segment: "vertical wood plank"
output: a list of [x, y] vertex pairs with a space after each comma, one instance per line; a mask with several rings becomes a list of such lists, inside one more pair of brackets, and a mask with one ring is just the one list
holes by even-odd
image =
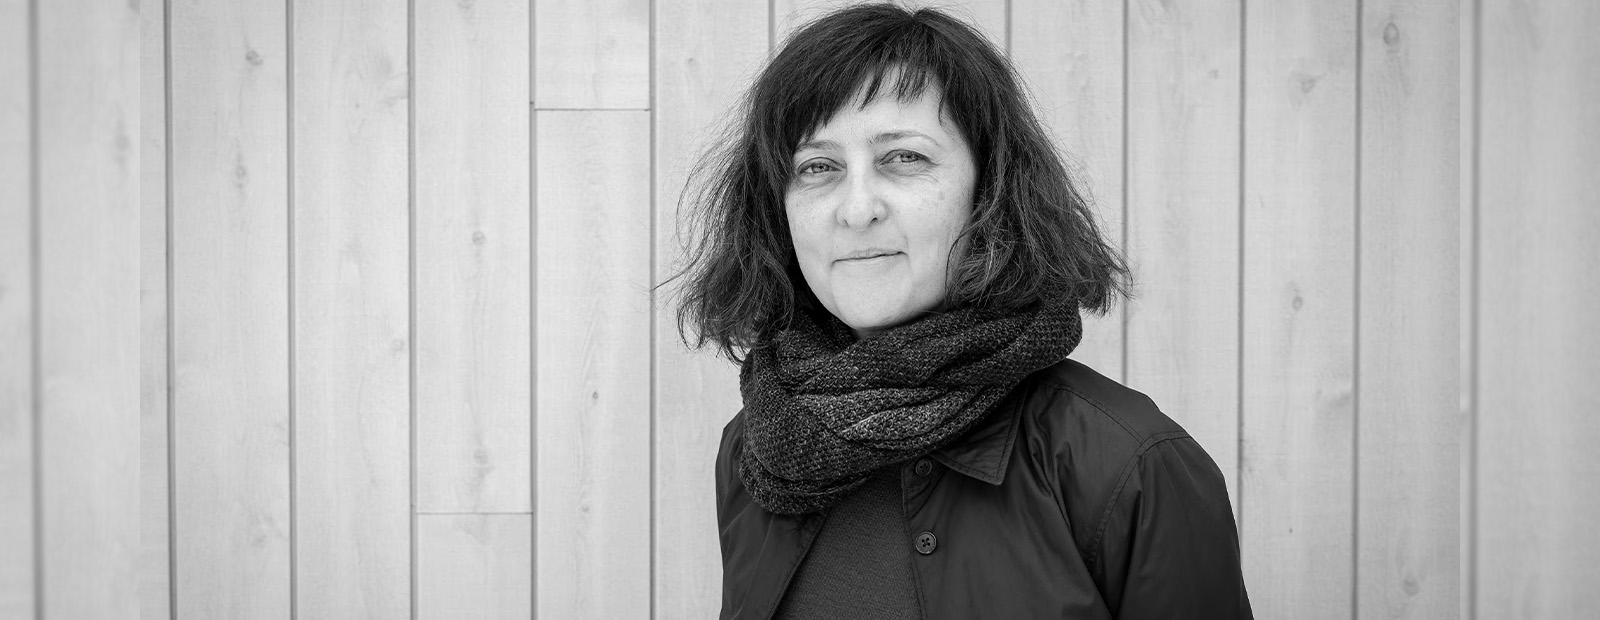
[[1244, 567], [1256, 613], [1262, 617], [1349, 618], [1352, 613], [1353, 563], [1354, 279], [1355, 274], [1356, 2], [1300, 1], [1250, 4], [1245, 12], [1245, 74], [1242, 391], [1242, 547]]
[[[742, 408], [737, 385], [738, 368], [718, 358], [708, 349], [690, 353], [680, 342], [671, 297], [658, 295], [654, 317], [655, 363], [655, 489], [655, 611], [659, 618], [708, 618], [717, 616], [721, 599], [721, 558], [717, 534], [713, 470], [723, 425]], [[749, 84], [767, 54], [769, 14], [765, 3], [698, 0], [658, 4], [656, 20], [654, 140], [655, 282], [659, 282], [675, 271], [681, 259], [679, 200], [690, 167], [700, 154], [714, 145], [714, 137], [738, 112], [733, 103]]]
[[[1002, 50], [1006, 49], [1006, 0], [905, 0], [895, 4], [913, 9], [928, 7], [936, 8], [979, 28]], [[795, 30], [826, 14], [852, 5], [869, 3], [874, 0], [773, 0], [774, 49], [778, 48]]]
[[422, 620], [525, 620], [533, 617], [531, 540], [533, 529], [532, 516], [524, 514], [425, 514], [417, 516], [417, 619]]
[[0, 548], [8, 551], [0, 555], [0, 618], [26, 618], [34, 614], [34, 543], [33, 350], [33, 227], [31, 138], [30, 25], [28, 0], [0, 0]]
[[421, 512], [529, 512], [531, 508], [531, 358], [530, 191], [529, 16], [527, 3], [517, 0], [483, 0], [476, 2], [421, 2], [414, 5], [415, 110], [413, 155], [415, 170], [415, 275], [416, 507]]
[[537, 108], [594, 109], [644, 109], [649, 107], [650, 0], [540, 0], [535, 4], [534, 101]]
[[1461, 266], [1459, 297], [1460, 335], [1459, 395], [1463, 421], [1460, 430], [1460, 517], [1459, 618], [1474, 620], [1475, 535], [1476, 476], [1476, 449], [1477, 409], [1475, 401], [1476, 313], [1478, 266], [1476, 240], [1477, 210], [1476, 151], [1477, 81], [1476, 72], [1479, 43], [1476, 32], [1478, 1], [1460, 3], [1458, 32], [1460, 37], [1459, 57], [1461, 90], [1459, 179], [1460, 213], [1460, 250]]
[[282, 619], [290, 615], [290, 572], [288, 330], [286, 4], [241, 2], [179, 3], [170, 7], [171, 74], [172, 258], [173, 417], [176, 574], [176, 615], [181, 618]]
[[1593, 32], [1600, 26], [1600, 6], [1593, 2], [1551, 0], [1526, 3], [1482, 2], [1479, 168], [1478, 410], [1477, 617], [1546, 619], [1590, 617], [1600, 613], [1600, 589], [1595, 588], [1595, 566], [1600, 563], [1600, 534], [1593, 526], [1593, 515], [1600, 514], [1600, 494], [1593, 492], [1600, 473], [1600, 419], [1595, 416], [1600, 397], [1599, 334], [1592, 327], [1593, 308], [1600, 303], [1600, 281], [1592, 273], [1600, 255], [1594, 236], [1600, 231], [1600, 118], [1600, 80], [1594, 79], [1600, 48]]
[[1146, 392], [1197, 439], [1224, 473], [1236, 516], [1241, 506], [1238, 494], [1240, 226], [1239, 214], [1241, 25], [1239, 0], [1168, 2], [1134, 0], [1129, 13], [1128, 152], [1128, 234], [1130, 259], [1135, 268], [1136, 300], [1129, 308], [1127, 384]]
[[168, 405], [169, 358], [167, 256], [168, 235], [166, 165], [166, 0], [148, 0], [140, 6], [141, 63], [140, 98], [141, 191], [140, 312], [141, 441], [140, 462], [140, 620], [171, 619], [171, 598], [169, 520], [170, 487]]
[[407, 1], [403, 0], [296, 1], [293, 6], [292, 195], [294, 387], [296, 613], [299, 619], [410, 618], [411, 511], [410, 507], [408, 161]]
[[140, 317], [128, 310], [139, 303], [139, 251], [140, 115], [134, 105], [140, 89], [140, 20], [137, 6], [79, 0], [38, 3], [38, 196], [39, 424], [37, 438], [41, 537], [45, 555], [42, 573], [43, 618], [111, 618], [138, 608], [139, 524], [130, 517], [139, 507], [141, 421], [134, 408], [139, 399]]
[[1457, 4], [1449, 0], [1366, 0], [1361, 18], [1360, 184], [1357, 411], [1357, 616], [1364, 618], [1454, 618], [1459, 600], [1459, 362], [1459, 247], [1458, 122], [1459, 106]]
[[603, 619], [649, 618], [651, 581], [649, 548], [651, 543], [650, 416], [650, 152], [636, 147], [640, 136], [650, 135], [650, 116], [646, 111], [543, 111], [537, 113], [537, 253], [538, 431], [537, 442], [537, 615], [544, 618]]
[[[1120, 248], [1124, 233], [1124, 116], [1124, 3], [1098, 0], [1012, 0], [1011, 57], [1028, 84], [1042, 122], [1052, 130], [1080, 192], [1090, 199], [1103, 234]], [[1083, 339], [1071, 357], [1118, 381], [1123, 380], [1123, 306], [1119, 305], [1104, 316], [1085, 314]]]

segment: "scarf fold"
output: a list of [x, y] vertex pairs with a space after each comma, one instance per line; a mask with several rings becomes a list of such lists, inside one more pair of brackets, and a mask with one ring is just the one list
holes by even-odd
[[739, 375], [745, 414], [741, 480], [756, 503], [776, 514], [801, 514], [825, 510], [865, 482], [876, 469], [912, 460], [951, 442], [988, 414], [1026, 375], [1065, 359], [1081, 340], [1082, 326], [1076, 300], [1065, 296], [1017, 313], [969, 307], [925, 317], [858, 341], [847, 327], [832, 315], [821, 321], [798, 311], [790, 327], [750, 350]]

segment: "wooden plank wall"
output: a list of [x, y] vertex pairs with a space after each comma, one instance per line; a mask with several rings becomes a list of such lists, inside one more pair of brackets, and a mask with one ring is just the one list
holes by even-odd
[[140, 606], [140, 524], [131, 516], [139, 513], [141, 457], [139, 402], [141, 350], [139, 303], [140, 288], [141, 112], [141, 16], [136, 4], [105, 6], [81, 0], [55, 2], [0, 2], [0, 619], [81, 619], [123, 617]]
[[1560, 0], [1530, 4], [1481, 1], [1475, 8], [1473, 74], [1474, 108], [1470, 173], [1475, 191], [1470, 207], [1474, 252], [1470, 270], [1475, 315], [1469, 333], [1474, 346], [1469, 367], [1474, 426], [1469, 446], [1474, 498], [1470, 505], [1472, 565], [1470, 609], [1476, 617], [1576, 618], [1600, 614], [1600, 592], [1594, 567], [1600, 560], [1600, 534], [1589, 524], [1600, 511], [1600, 457], [1592, 448], [1600, 433], [1599, 335], [1589, 326], [1588, 305], [1600, 302], [1599, 247], [1593, 240], [1600, 228], [1600, 124], [1600, 80], [1595, 76], [1600, 46], [1592, 31], [1600, 22], [1600, 4], [1578, 0]]
[[1247, 5], [1245, 16], [1242, 249], [1241, 448], [1242, 517], [1240, 525], [1247, 580], [1259, 592], [1257, 605], [1277, 618], [1291, 613], [1318, 618], [1350, 618], [1353, 593], [1354, 496], [1355, 352], [1356, 223], [1357, 107], [1357, 12], [1354, 4], [1300, 0]]
[[[464, 618], [530, 617], [533, 603], [533, 401], [532, 152], [530, 102], [530, 12], [527, 3], [497, 0], [477, 2], [414, 2], [410, 16], [411, 190], [410, 300], [412, 493], [413, 524], [410, 588], [388, 596], [409, 595], [417, 617]], [[393, 71], [406, 75], [406, 65], [395, 64]]]
[[34, 385], [33, 250], [32, 230], [35, 217], [33, 190], [33, 94], [31, 50], [31, 10], [24, 0], [0, 0], [0, 549], [13, 550], [0, 556], [0, 618], [23, 618], [35, 611], [35, 486]]
[[147, 0], [140, 8], [141, 35], [140, 66], [141, 163], [140, 242], [140, 452], [139, 617], [144, 618], [172, 618], [173, 590], [170, 567], [172, 521], [170, 507], [171, 496], [169, 391], [170, 370], [168, 224], [167, 145], [166, 0]]
[[1459, 468], [1462, 430], [1467, 428], [1459, 403], [1460, 269], [1465, 252], [1458, 247], [1460, 225], [1459, 136], [1458, 39], [1459, 8], [1455, 2], [1365, 1], [1359, 23], [1362, 45], [1360, 72], [1357, 250], [1355, 441], [1355, 612], [1359, 617], [1388, 618], [1454, 617], [1459, 606], [1461, 557], [1457, 541], [1461, 537]]
[[[721, 585], [710, 470], [722, 426], [739, 407], [734, 366], [680, 346], [673, 315], [647, 292], [681, 257], [678, 197], [692, 164], [715, 139], [761, 62], [796, 28], [845, 0], [361, 0], [115, 4], [0, 0], [0, 618], [260, 618], [706, 618], [716, 613]], [[1092, 321], [1078, 358], [1150, 395], [1193, 433], [1227, 474], [1257, 618], [1572, 618], [1600, 612], [1592, 482], [1599, 475], [1595, 335], [1582, 320], [1600, 288], [1581, 266], [1595, 265], [1600, 130], [1595, 3], [1422, 0], [940, 0], [1010, 54], [1139, 279], [1135, 303]]]
[[[291, 341], [291, 475], [295, 606], [305, 618], [393, 618], [409, 612], [410, 540], [408, 281], [408, 40], [406, 7], [397, 3], [295, 2], [291, 7], [289, 162]], [[314, 521], [298, 517], [306, 514], [323, 515]]]

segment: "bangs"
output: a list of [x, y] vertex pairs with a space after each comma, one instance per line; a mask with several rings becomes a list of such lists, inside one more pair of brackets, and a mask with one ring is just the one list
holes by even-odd
[[938, 89], [939, 109], [942, 115], [953, 80], [949, 64], [938, 59], [952, 57], [935, 34], [922, 24], [901, 17], [895, 24], [854, 23], [850, 24], [817, 23], [793, 36], [771, 64], [772, 79], [764, 81], [775, 90], [758, 98], [779, 104], [768, 110], [770, 124], [767, 128], [780, 150], [787, 154], [849, 104], [856, 103], [861, 109], [888, 95], [903, 103], [915, 101], [933, 87]]
[[[936, 83], [945, 83], [934, 75], [931, 67], [899, 63], [892, 58], [879, 63], [856, 62], [853, 71], [843, 72], [837, 78], [821, 80], [804, 89], [797, 88], [795, 103], [780, 130], [781, 144], [791, 150], [853, 102], [858, 109], [864, 109], [883, 97], [892, 96], [901, 103], [911, 103], [919, 98]], [[935, 92], [939, 99], [939, 111], [943, 112], [944, 92]]]

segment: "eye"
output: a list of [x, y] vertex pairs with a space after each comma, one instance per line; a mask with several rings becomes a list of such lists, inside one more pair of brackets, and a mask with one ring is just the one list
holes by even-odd
[[896, 164], [907, 164], [918, 163], [927, 161], [927, 158], [916, 152], [900, 150], [890, 153], [885, 163]]
[[803, 176], [808, 176], [826, 173], [832, 171], [834, 168], [831, 163], [824, 160], [812, 160], [801, 165], [797, 170], [797, 174]]

